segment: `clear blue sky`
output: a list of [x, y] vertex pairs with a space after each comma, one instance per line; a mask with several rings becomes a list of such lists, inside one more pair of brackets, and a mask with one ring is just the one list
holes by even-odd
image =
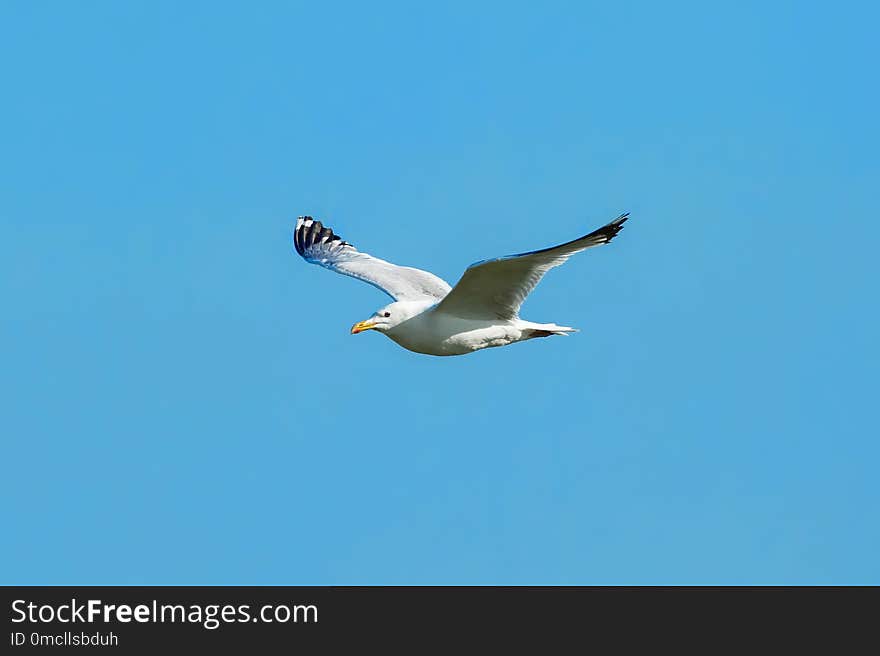
[[[408, 4], [149, 2], [4, 2], [0, 11], [1, 112], [0, 245], [2, 452], [3, 583], [405, 584], [438, 583], [880, 583], [877, 397], [878, 162], [877, 9], [873, 3], [523, 3], [462, 3], [416, 9]], [[297, 214], [313, 214], [364, 251], [431, 270], [452, 282], [475, 260], [551, 245], [590, 231], [624, 211], [633, 217], [613, 245], [582, 254], [549, 275], [523, 307], [524, 318], [580, 327], [579, 333], [444, 360], [406, 352], [379, 334], [348, 335], [349, 327], [387, 302], [378, 290], [304, 263], [291, 248], [291, 231]]]

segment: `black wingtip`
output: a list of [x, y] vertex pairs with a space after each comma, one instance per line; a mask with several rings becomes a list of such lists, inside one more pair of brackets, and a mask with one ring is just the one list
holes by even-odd
[[312, 221], [312, 216], [299, 216], [293, 234], [294, 246], [298, 254], [302, 256], [304, 254], [303, 233], [306, 223]]
[[609, 243], [622, 229], [624, 224], [629, 218], [629, 211], [621, 215], [606, 225], [587, 235], [587, 238], [596, 238], [600, 244]]
[[629, 219], [629, 212], [625, 212], [615, 219], [609, 223], [606, 227], [614, 227], [619, 231], [624, 223]]
[[306, 256], [306, 250], [317, 243], [323, 241], [329, 243], [337, 241], [339, 246], [351, 246], [335, 234], [330, 228], [323, 226], [322, 222], [317, 220], [310, 216], [301, 216], [297, 218], [297, 223], [294, 233], [294, 245], [297, 252], [302, 256]]

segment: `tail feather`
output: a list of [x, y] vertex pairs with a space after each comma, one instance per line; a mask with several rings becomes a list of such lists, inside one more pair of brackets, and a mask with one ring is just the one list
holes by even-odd
[[578, 332], [578, 329], [570, 327], [560, 326], [556, 324], [534, 324], [534, 325], [526, 329], [527, 335], [527, 339], [541, 337], [548, 337], [554, 335], [568, 336], [571, 333]]

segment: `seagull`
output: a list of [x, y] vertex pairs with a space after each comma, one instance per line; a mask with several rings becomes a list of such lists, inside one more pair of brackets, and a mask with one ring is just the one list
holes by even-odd
[[554, 247], [477, 262], [469, 267], [454, 287], [432, 273], [419, 269], [397, 265], [362, 252], [310, 216], [298, 216], [293, 238], [295, 250], [308, 262], [366, 282], [382, 290], [394, 300], [367, 319], [353, 325], [351, 334], [374, 330], [384, 334], [404, 348], [414, 352], [436, 356], [462, 355], [486, 348], [503, 346], [540, 337], [569, 334], [577, 329], [552, 323], [535, 323], [519, 318], [520, 305], [549, 270], [562, 264], [573, 254], [608, 242], [616, 236], [629, 216], [626, 212], [606, 225], [582, 237]]

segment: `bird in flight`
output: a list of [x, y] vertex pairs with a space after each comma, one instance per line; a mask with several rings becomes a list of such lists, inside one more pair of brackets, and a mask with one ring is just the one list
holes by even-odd
[[535, 323], [519, 318], [519, 309], [527, 296], [550, 269], [563, 264], [572, 254], [610, 242], [618, 233], [629, 216], [626, 212], [606, 225], [578, 239], [550, 248], [478, 262], [468, 267], [454, 288], [432, 273], [418, 269], [396, 265], [358, 250], [320, 222], [308, 216], [298, 217], [294, 233], [294, 248], [306, 261], [369, 283], [387, 293], [394, 301], [351, 328], [352, 335], [372, 329], [383, 333], [402, 347], [415, 352], [438, 356], [462, 355], [489, 347], [503, 346], [539, 337], [568, 334], [576, 329], [551, 323]]

